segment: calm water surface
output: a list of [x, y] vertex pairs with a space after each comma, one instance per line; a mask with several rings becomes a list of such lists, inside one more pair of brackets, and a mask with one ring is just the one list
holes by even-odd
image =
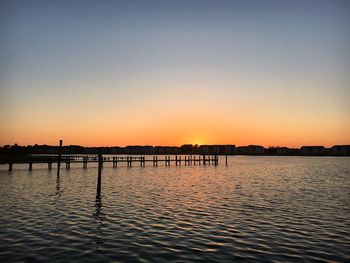
[[266, 261], [299, 262], [330, 261], [342, 262], [350, 260], [350, 158], [314, 157], [250, 157], [238, 156], [229, 158], [229, 164], [226, 168], [223, 158], [218, 166], [163, 166], [153, 167], [149, 164], [144, 167], [123, 167], [113, 168], [105, 166], [102, 177], [102, 199], [96, 201], [96, 185], [97, 169], [91, 165], [85, 170], [79, 165], [73, 166], [70, 170], [62, 169], [60, 179], [56, 178], [56, 170], [48, 171], [46, 165], [34, 165], [31, 173], [25, 165], [15, 165], [12, 173], [6, 172], [7, 166], [0, 166], [0, 262], [65, 262], [69, 261], [100, 262], [199, 262]]

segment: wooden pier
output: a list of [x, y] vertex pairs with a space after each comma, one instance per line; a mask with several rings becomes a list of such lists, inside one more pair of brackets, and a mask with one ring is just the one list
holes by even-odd
[[71, 168], [71, 164], [81, 164], [83, 169], [87, 169], [89, 164], [97, 163], [102, 168], [105, 163], [111, 163], [113, 168], [117, 167], [121, 164], [126, 164], [127, 167], [138, 166], [145, 167], [146, 163], [155, 167], [161, 164], [167, 166], [176, 165], [174, 166], [189, 165], [218, 165], [219, 161], [218, 155], [174, 155], [152, 156], [129, 156], [120, 156], [86, 155], [64, 156], [58, 155], [60, 156], [31, 156], [26, 160], [15, 160], [8, 162], [8, 170], [12, 171], [14, 164], [28, 164], [28, 170], [32, 172], [34, 164], [47, 164], [48, 170], [52, 170], [53, 164], [57, 164], [58, 171], [61, 164], [65, 165], [66, 170]]

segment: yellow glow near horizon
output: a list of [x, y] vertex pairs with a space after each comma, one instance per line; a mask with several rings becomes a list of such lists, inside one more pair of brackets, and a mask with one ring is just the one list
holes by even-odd
[[209, 144], [209, 141], [203, 136], [199, 136], [193, 135], [195, 136], [189, 136], [189, 137], [184, 139], [184, 144], [201, 145]]

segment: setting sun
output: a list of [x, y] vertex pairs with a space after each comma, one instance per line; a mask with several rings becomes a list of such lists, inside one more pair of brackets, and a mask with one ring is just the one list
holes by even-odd
[[208, 144], [211, 142], [208, 139], [203, 136], [195, 135], [192, 136], [184, 137], [182, 145], [183, 144], [187, 144], [198, 145], [203, 145]]

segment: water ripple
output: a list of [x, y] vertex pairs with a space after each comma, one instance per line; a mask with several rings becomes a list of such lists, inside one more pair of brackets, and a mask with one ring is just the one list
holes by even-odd
[[46, 164], [29, 173], [24, 167], [9, 173], [2, 168], [0, 172], [0, 262], [63, 262], [72, 261], [101, 262], [224, 262], [242, 261], [313, 262], [345, 262], [350, 260], [350, 163], [348, 158], [270, 157], [231, 157], [228, 166], [190, 166], [114, 168], [109, 167], [103, 168], [103, 186], [101, 199], [96, 199], [96, 168], [83, 169], [74, 166], [69, 170], [63, 169], [58, 180], [54, 171], [46, 171]]

